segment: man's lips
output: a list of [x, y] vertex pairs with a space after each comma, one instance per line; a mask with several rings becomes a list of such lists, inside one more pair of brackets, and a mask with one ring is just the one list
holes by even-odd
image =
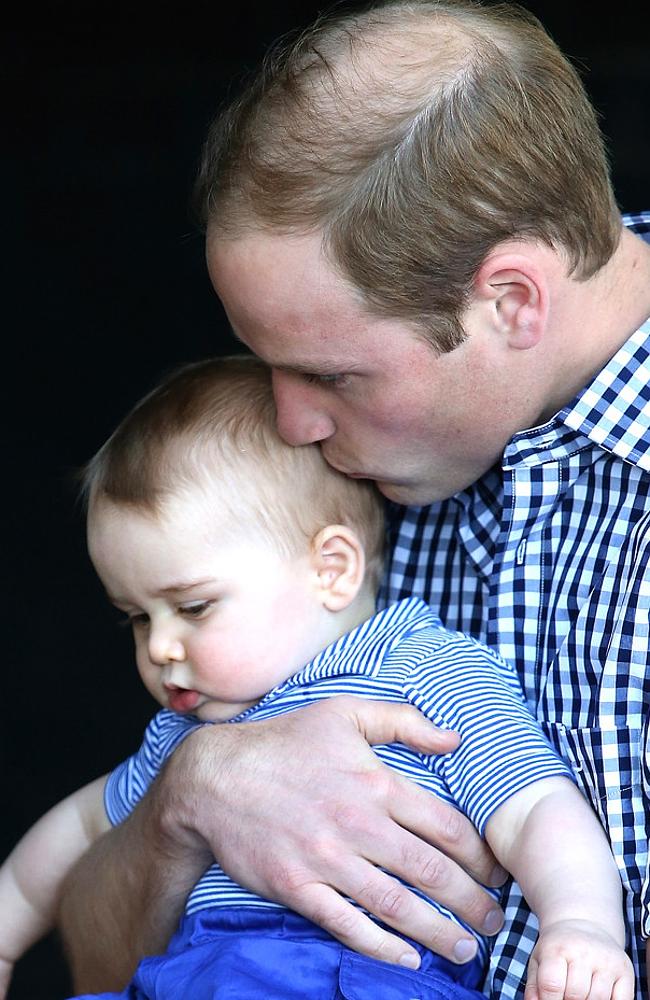
[[173, 711], [180, 713], [192, 712], [197, 706], [201, 698], [200, 693], [196, 690], [180, 688], [174, 685], [164, 685], [168, 700], [169, 708]]

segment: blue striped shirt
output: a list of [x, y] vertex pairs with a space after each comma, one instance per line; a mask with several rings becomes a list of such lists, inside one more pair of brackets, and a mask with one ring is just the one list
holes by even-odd
[[[607, 830], [623, 882], [629, 951], [637, 970], [637, 1000], [647, 997], [643, 933], [650, 933], [648, 859], [650, 773], [648, 726], [650, 698], [650, 320], [635, 333], [586, 388], [547, 424], [515, 435], [506, 448], [502, 462], [470, 488], [439, 504], [414, 509], [390, 505], [392, 553], [381, 595], [383, 603], [414, 594], [431, 603], [447, 627], [466, 631], [495, 649], [517, 668], [530, 709], [537, 715], [552, 743], [571, 763], [577, 779]], [[506, 924], [493, 949], [487, 989], [502, 1000], [523, 996], [527, 960], [536, 938], [536, 924], [515, 884], [506, 897]], [[650, 212], [624, 219], [626, 224], [650, 241]]]
[[[422, 755], [396, 743], [374, 748], [386, 763], [437, 796], [461, 808], [482, 833], [492, 813], [516, 792], [537, 780], [554, 775], [570, 776], [570, 771], [550, 747], [528, 709], [513, 668], [495, 654], [467, 636], [444, 629], [429, 607], [419, 599], [405, 599], [382, 611], [332, 644], [302, 669], [232, 721], [260, 721], [323, 699], [343, 694], [413, 704], [438, 725], [461, 733], [461, 746], [450, 755]], [[149, 724], [141, 750], [115, 770], [107, 782], [105, 797], [107, 813], [113, 824], [124, 819], [144, 793], [166, 759], [182, 739], [201, 724], [196, 718], [161, 710]], [[197, 884], [187, 901], [186, 914], [214, 906], [278, 907], [233, 882], [218, 865], [213, 865]], [[486, 943], [479, 939], [486, 959]]]

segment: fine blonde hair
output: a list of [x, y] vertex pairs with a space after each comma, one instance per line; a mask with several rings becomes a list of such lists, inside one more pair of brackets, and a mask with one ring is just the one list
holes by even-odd
[[154, 516], [161, 514], [168, 500], [198, 490], [218, 498], [217, 511], [231, 523], [261, 532], [287, 556], [301, 554], [320, 529], [332, 524], [343, 524], [355, 531], [365, 550], [368, 586], [377, 587], [382, 565], [384, 542], [383, 502], [375, 486], [367, 481], [352, 480], [327, 465], [317, 444], [294, 447], [283, 441], [277, 430], [270, 369], [256, 357], [243, 355], [205, 360], [179, 367], [136, 405], [81, 472], [82, 491], [90, 510], [104, 499]]
[[201, 222], [225, 238], [260, 228], [282, 234], [320, 232], [328, 260], [358, 289], [377, 315], [401, 318], [419, 327], [438, 351], [450, 351], [465, 339], [461, 319], [480, 265], [493, 247], [508, 239], [538, 240], [565, 253], [569, 272], [579, 281], [589, 278], [610, 259], [620, 238], [621, 222], [610, 180], [606, 153], [595, 113], [576, 70], [533, 15], [514, 3], [487, 5], [467, 0], [388, 0], [365, 9], [324, 16], [296, 39], [279, 42], [239, 96], [214, 119], [205, 143], [194, 196]]

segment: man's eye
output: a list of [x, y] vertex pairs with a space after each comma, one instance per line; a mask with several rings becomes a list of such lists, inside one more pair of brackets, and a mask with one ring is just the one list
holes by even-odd
[[346, 383], [348, 376], [344, 374], [316, 374], [306, 373], [302, 376], [307, 383], [312, 384], [337, 388], [341, 388]]
[[214, 602], [210, 601], [203, 601], [199, 602], [193, 602], [179, 606], [178, 610], [181, 615], [191, 618], [200, 618], [207, 614]]

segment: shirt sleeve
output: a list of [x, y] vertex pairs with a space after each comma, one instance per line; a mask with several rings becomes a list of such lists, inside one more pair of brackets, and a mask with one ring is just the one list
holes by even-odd
[[554, 776], [562, 776], [575, 780], [569, 767], [549, 744], [538, 723], [528, 709], [514, 669], [491, 650], [467, 636], [440, 628], [417, 633], [408, 641], [415, 661], [404, 688], [407, 698], [438, 726], [460, 732], [461, 744], [452, 754], [426, 757], [427, 766], [440, 775], [456, 804], [470, 819], [482, 835], [490, 815], [514, 794], [535, 781]]
[[107, 815], [112, 825], [117, 825], [125, 819], [144, 795], [167, 759], [185, 737], [203, 724], [195, 718], [188, 716], [181, 716], [164, 709], [153, 718], [145, 731], [143, 741], [138, 751], [115, 768], [109, 776], [105, 786], [104, 802]]

